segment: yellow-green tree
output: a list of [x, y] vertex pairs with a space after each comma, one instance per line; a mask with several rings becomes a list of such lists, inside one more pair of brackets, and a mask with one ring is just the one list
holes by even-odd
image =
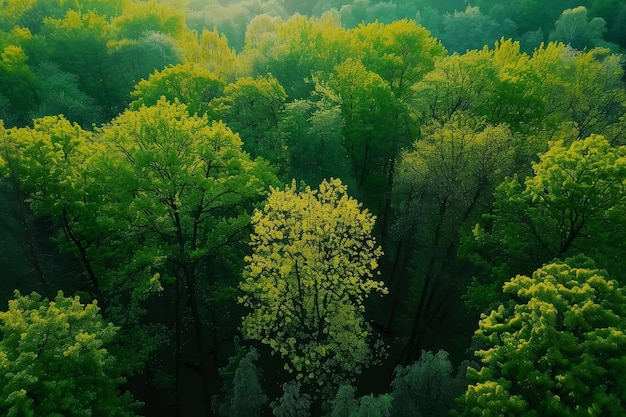
[[133, 110], [138, 110], [142, 105], [153, 106], [163, 97], [172, 102], [177, 100], [185, 105], [191, 115], [196, 114], [200, 116], [207, 113], [209, 101], [222, 94], [225, 81], [222, 76], [215, 72], [207, 70], [196, 64], [187, 63], [168, 67], [160, 71], [155, 71], [146, 79], [142, 79], [135, 87], [131, 94], [134, 98], [129, 107]]
[[337, 179], [321, 182], [318, 190], [307, 189], [299, 192], [294, 182], [283, 190], [273, 187], [264, 210], [257, 210], [251, 219], [254, 229], [251, 238], [252, 255], [246, 258], [247, 263], [240, 288], [243, 292], [240, 302], [253, 310], [243, 318], [243, 331], [246, 338], [259, 340], [285, 359], [285, 369], [296, 374], [297, 379], [330, 387], [344, 379], [360, 372], [373, 358], [370, 343], [373, 334], [363, 316], [365, 300], [371, 292], [387, 293], [384, 283], [375, 279], [377, 264], [382, 251], [370, 234], [376, 218], [346, 193], [348, 188]]

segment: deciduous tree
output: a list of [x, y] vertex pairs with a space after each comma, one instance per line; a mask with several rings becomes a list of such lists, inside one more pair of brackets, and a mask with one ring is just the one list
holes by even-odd
[[529, 272], [552, 260], [582, 254], [594, 257], [599, 266], [616, 274], [621, 270], [620, 260], [625, 255], [622, 243], [626, 236], [625, 209], [626, 147], [611, 147], [603, 136], [593, 135], [583, 140], [576, 140], [569, 145], [562, 141], [555, 142], [533, 167], [534, 174], [523, 181], [517, 177], [506, 179], [496, 191], [493, 215], [487, 217], [485, 222], [475, 228], [476, 260], [488, 269], [487, 276], [491, 274], [490, 280], [478, 279], [485, 287], [478, 286], [473, 293], [481, 299], [487, 294], [493, 296], [507, 275]]
[[474, 353], [481, 361], [480, 369], [468, 368], [467, 376], [470, 383], [465, 394], [460, 398], [464, 416], [506, 415], [511, 416], [534, 416], [621, 415], [625, 413], [626, 361], [623, 352], [626, 347], [626, 296], [616, 281], [609, 279], [605, 271], [597, 269], [589, 258], [579, 257], [549, 264], [535, 271], [531, 276], [519, 275], [504, 284], [503, 290], [509, 301], [481, 318], [475, 336], [481, 348]]
[[251, 237], [252, 255], [246, 258], [247, 263], [240, 287], [243, 293], [240, 302], [253, 310], [243, 318], [242, 329], [246, 338], [260, 340], [285, 360], [285, 369], [296, 374], [296, 378], [334, 392], [337, 383], [358, 373], [373, 360], [370, 345], [372, 331], [363, 316], [365, 299], [373, 292], [386, 293], [383, 282], [374, 280], [378, 259], [382, 252], [370, 235], [376, 219], [354, 199], [348, 196], [346, 188], [339, 180], [322, 181], [317, 191], [308, 187], [298, 193], [295, 183], [283, 190], [274, 188], [268, 197], [267, 205], [252, 216], [254, 231]]
[[96, 303], [82, 304], [78, 296], [66, 299], [60, 291], [52, 302], [35, 293], [24, 297], [17, 291], [14, 299], [10, 301], [8, 310], [0, 313], [0, 411], [6, 416], [46, 416], [61, 415], [71, 417], [86, 417], [94, 415], [103, 415], [115, 417], [132, 417], [139, 406], [128, 393], [123, 393], [121, 387], [125, 381], [117, 358], [111, 354], [110, 349], [118, 328], [102, 319]]

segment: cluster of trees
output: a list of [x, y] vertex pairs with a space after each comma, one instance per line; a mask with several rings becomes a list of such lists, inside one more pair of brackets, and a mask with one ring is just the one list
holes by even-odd
[[[622, 260], [626, 230], [626, 91], [619, 49], [624, 21], [599, 2], [562, 10], [532, 2], [511, 2], [507, 7], [486, 2], [455, 12], [455, 2], [438, 3], [439, 11], [402, 2], [261, 1], [227, 2], [100, 0], [78, 2], [5, 1], [0, 18], [0, 202], [4, 215], [2, 296], [10, 305], [0, 316], [0, 410], [9, 415], [208, 415], [444, 416], [452, 409], [463, 415], [574, 415], [584, 409], [593, 415], [624, 413], [625, 328]], [[382, 10], [412, 14], [411, 19], [383, 18]], [[229, 13], [219, 29], [206, 30], [212, 19]], [[476, 36], [457, 34], [465, 25], [482, 28]]]

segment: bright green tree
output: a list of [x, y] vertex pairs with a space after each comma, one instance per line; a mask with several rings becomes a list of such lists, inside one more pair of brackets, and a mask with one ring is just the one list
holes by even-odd
[[44, 272], [35, 231], [31, 219], [45, 217], [62, 231], [61, 236], [57, 243], [76, 255], [85, 273], [85, 288], [100, 294], [98, 271], [94, 270], [88, 250], [103, 233], [95, 222], [95, 216], [101, 201], [101, 194], [94, 185], [96, 181], [90, 168], [91, 158], [103, 149], [93, 139], [93, 135], [60, 116], [49, 116], [33, 120], [33, 127], [15, 128], [6, 131], [0, 137], [0, 172], [6, 192], [10, 192], [16, 196], [14, 211], [16, 219], [24, 231], [21, 243], [27, 248], [28, 258], [40, 280], [47, 286], [50, 279]]
[[541, 125], [541, 119], [545, 113], [545, 105], [542, 101], [543, 90], [538, 84], [541, 79], [537, 74], [538, 70], [530, 65], [530, 56], [521, 52], [519, 43], [502, 38], [491, 48], [486, 46], [480, 50], [472, 50], [460, 55], [456, 53], [435, 62], [435, 68], [424, 77], [415, 87], [414, 109], [418, 118], [428, 124], [432, 119], [445, 120], [458, 111], [486, 118], [487, 122], [495, 124], [506, 123], [515, 131], [535, 131]]
[[133, 297], [139, 297], [161, 281], [174, 287], [176, 302], [176, 345], [180, 347], [181, 315], [189, 309], [197, 339], [197, 346], [205, 391], [208, 386], [208, 371], [206, 357], [205, 319], [216, 325], [215, 311], [219, 303], [211, 303], [201, 294], [212, 294], [218, 286], [218, 271], [227, 271], [246, 248], [244, 241], [252, 209], [263, 198], [269, 185], [277, 184], [275, 175], [265, 162], [259, 159], [253, 161], [242, 149], [241, 139], [222, 122], [209, 122], [206, 116], [190, 115], [185, 105], [161, 99], [153, 106], [126, 111], [100, 131], [100, 138], [109, 148], [96, 163], [100, 181], [107, 186], [108, 195], [99, 210], [98, 221], [108, 226], [111, 237], [107, 250], [100, 252], [102, 264], [115, 266], [106, 272], [109, 283], [131, 291]]
[[414, 92], [411, 87], [429, 71], [433, 69], [435, 59], [445, 56], [445, 49], [435, 38], [431, 37], [430, 32], [423, 27], [418, 25], [412, 20], [402, 19], [389, 24], [384, 24], [377, 22], [366, 25], [362, 24], [352, 31], [358, 40], [359, 48], [363, 54], [362, 62], [367, 69], [376, 73], [387, 82], [395, 97], [402, 102], [406, 101]]
[[96, 303], [82, 304], [78, 297], [66, 298], [60, 291], [52, 302], [35, 293], [25, 297], [16, 291], [14, 299], [10, 301], [8, 310], [0, 313], [0, 413], [12, 417], [58, 416], [77, 417], [101, 416], [122, 417], [134, 416], [138, 405], [128, 393], [122, 393], [121, 386], [125, 381], [116, 358], [110, 353], [111, 345], [118, 328], [103, 320]]
[[383, 283], [374, 279], [378, 259], [382, 252], [370, 235], [376, 218], [348, 195], [346, 188], [339, 179], [321, 182], [318, 190], [306, 189], [298, 193], [295, 182], [283, 190], [273, 188], [268, 198], [267, 206], [253, 214], [252, 255], [246, 258], [246, 266], [240, 288], [243, 292], [240, 302], [253, 310], [243, 318], [242, 329], [246, 338], [260, 340], [285, 360], [285, 369], [296, 374], [296, 378], [329, 389], [337, 383], [358, 373], [372, 361], [372, 354], [369, 343], [372, 338], [372, 331], [363, 316], [365, 300], [371, 292], [386, 293]]
[[505, 278], [517, 272], [527, 273], [556, 258], [561, 259], [583, 253], [594, 258], [600, 266], [614, 273], [619, 273], [624, 252], [622, 243], [626, 237], [626, 182], [626, 147], [611, 147], [603, 136], [593, 135], [583, 140], [576, 140], [568, 146], [562, 141], [555, 142], [547, 153], [540, 155], [540, 161], [532, 165], [534, 174], [523, 181], [517, 177], [507, 179], [496, 190], [493, 215], [487, 217], [485, 222], [474, 229], [476, 261], [490, 269], [492, 279], [490, 283], [480, 278], [476, 281], [492, 287], [490, 291], [479, 285], [473, 293], [477, 297], [493, 296]]
[[[251, 24], [246, 38], [254, 43], [247, 45], [240, 56], [251, 65], [252, 74], [264, 75], [270, 73], [277, 78], [290, 98], [301, 99], [309, 97], [314, 85], [311, 81], [311, 76], [319, 72], [327, 75], [337, 65], [358, 53], [356, 39], [342, 27], [336, 14], [328, 13], [319, 18], [308, 18], [297, 14], [284, 22], [269, 21], [267, 17], [259, 17], [256, 24]], [[271, 26], [271, 32], [266, 28], [268, 22]]]
[[463, 407], [462, 416], [493, 416], [498, 415], [531, 417], [536, 416], [617, 416], [626, 413], [626, 357], [622, 354], [626, 348], [626, 296], [617, 282], [608, 278], [605, 271], [596, 269], [589, 258], [580, 257], [563, 262], [559, 261], [542, 267], [529, 276], [519, 275], [506, 283], [502, 289], [511, 302], [502, 305], [481, 318], [475, 337], [483, 347], [475, 352], [481, 361], [481, 369], [468, 368], [467, 376], [470, 384], [460, 401]]
[[204, 27], [200, 35], [194, 32], [186, 32], [184, 37], [178, 42], [183, 51], [186, 63], [193, 63], [211, 71], [215, 71], [230, 79], [234, 78], [237, 74], [238, 66], [237, 56], [235, 50], [230, 47], [227, 37], [223, 33], [219, 34], [215, 27], [211, 32]]

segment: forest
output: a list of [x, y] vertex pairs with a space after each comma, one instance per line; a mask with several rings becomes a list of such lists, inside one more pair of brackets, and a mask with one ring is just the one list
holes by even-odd
[[0, 415], [12, 417], [178, 417], [621, 416], [626, 415], [626, 187], [626, 4], [621, 0], [474, 0], [25, 0], [0, 0]]

